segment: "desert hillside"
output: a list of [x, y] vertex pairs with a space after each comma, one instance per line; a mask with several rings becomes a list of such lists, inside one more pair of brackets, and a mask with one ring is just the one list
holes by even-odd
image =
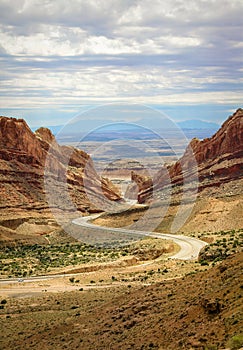
[[175, 191], [180, 192], [180, 187], [184, 185], [189, 193], [194, 188], [198, 181], [198, 191], [208, 194], [212, 194], [218, 190], [223, 189], [223, 186], [230, 182], [234, 188], [233, 181], [238, 181], [243, 178], [243, 109], [238, 109], [235, 113], [226, 120], [218, 131], [210, 138], [205, 139], [201, 141], [197, 139], [193, 139], [190, 143], [182, 158], [178, 160], [175, 164], [164, 167], [149, 181], [146, 178], [142, 186], [141, 176], [137, 178], [132, 172], [132, 179], [138, 182], [139, 193], [138, 194], [138, 201], [142, 203], [147, 201], [153, 197], [157, 199], [161, 199], [166, 188], [170, 183], [174, 187]]
[[115, 287], [108, 289], [79, 290], [56, 294], [50, 293], [28, 299], [7, 299], [4, 307], [0, 312], [0, 325], [5, 331], [2, 337], [2, 349], [15, 349], [24, 350], [28, 348], [41, 349], [63, 349], [70, 348], [75, 349], [96, 350], [125, 350], [129, 349], [140, 350], [158, 349], [163, 350], [174, 350], [239, 349], [243, 342], [241, 331], [243, 326], [242, 319], [242, 278], [243, 258], [242, 253], [230, 257], [218, 265], [204, 272], [191, 273], [182, 278], [169, 280], [147, 286], [138, 287], [129, 285], [125, 287]]
[[[53, 183], [53, 193], [57, 187], [60, 193], [68, 188], [68, 193], [76, 209], [81, 212], [99, 212], [102, 201], [103, 195], [114, 201], [119, 201], [121, 198], [118, 189], [107, 179], [100, 178], [97, 174], [89, 155], [81, 150], [66, 146], [59, 146], [49, 129], [39, 128], [34, 134], [23, 119], [0, 117], [0, 210], [1, 214], [0, 225], [0, 240], [28, 239], [27, 234], [38, 237], [39, 243], [46, 240], [40, 237], [56, 228], [50, 212], [50, 204], [47, 200], [45, 191], [44, 176], [48, 177], [48, 183]], [[64, 200], [60, 194], [55, 204], [57, 208], [62, 207]], [[15, 230], [27, 220], [30, 225], [25, 229]], [[37, 222], [39, 226], [32, 227]], [[88, 171], [83, 170], [87, 167]]]
[[[182, 157], [175, 163], [162, 168], [151, 178], [132, 172], [131, 177], [136, 185], [138, 202], [154, 206], [154, 209], [150, 210], [150, 220], [154, 220], [165, 207], [166, 212], [157, 229], [161, 232], [169, 232], [178, 213], [183, 217], [187, 217], [187, 212], [191, 212], [187, 219], [180, 228], [180, 233], [207, 232], [213, 232], [224, 230], [239, 229], [243, 227], [243, 195], [242, 191], [243, 185], [243, 109], [239, 109], [226, 120], [221, 127], [212, 137], [203, 140], [193, 139]], [[108, 226], [125, 226], [124, 215], [106, 217], [106, 221], [95, 221]], [[128, 225], [144, 216], [144, 210], [138, 213], [125, 216]]]

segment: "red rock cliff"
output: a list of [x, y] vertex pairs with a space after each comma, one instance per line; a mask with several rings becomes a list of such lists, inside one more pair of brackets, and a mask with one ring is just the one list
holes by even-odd
[[[56, 186], [62, 186], [67, 183], [69, 193], [75, 206], [81, 211], [96, 211], [102, 202], [103, 195], [114, 201], [118, 201], [121, 199], [119, 191], [107, 180], [105, 181], [96, 173], [89, 155], [82, 151], [68, 146], [59, 146], [49, 129], [40, 128], [34, 134], [23, 119], [0, 117], [0, 209], [7, 208], [34, 209], [40, 210], [48, 208], [44, 188], [44, 174], [46, 169], [48, 169], [50, 178], [54, 181]], [[86, 165], [89, 169], [88, 174], [84, 170]], [[47, 155], [51, 145], [51, 153], [47, 158]], [[84, 188], [84, 181], [86, 181], [87, 188]], [[89, 178], [89, 185], [87, 185], [87, 175]], [[87, 189], [91, 196], [87, 197]], [[45, 163], [47, 159], [49, 164]]]
[[[148, 181], [144, 181], [144, 184], [139, 183], [140, 189], [138, 196], [138, 201], [142, 203], [152, 198], [153, 194], [159, 198], [162, 190], [169, 184], [173, 186], [179, 186], [186, 182], [193, 187], [193, 180], [198, 176], [199, 184], [198, 190], [201, 191], [208, 187], [219, 186], [235, 179], [239, 179], [243, 177], [243, 109], [238, 109], [233, 115], [228, 118], [217, 132], [210, 138], [205, 139], [201, 141], [197, 139], [192, 140], [181, 159], [171, 166], [167, 168], [162, 168], [154, 177], [152, 186], [148, 185]], [[136, 180], [133, 173], [132, 178]]]

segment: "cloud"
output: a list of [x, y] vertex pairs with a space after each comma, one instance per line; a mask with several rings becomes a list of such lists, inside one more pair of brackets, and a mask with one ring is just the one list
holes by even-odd
[[1, 67], [0, 90], [1, 94], [0, 101], [3, 108], [55, 108], [67, 108], [71, 110], [82, 104], [99, 103], [110, 101], [129, 101], [154, 104], [212, 103], [219, 104], [240, 104], [242, 100], [243, 40], [242, 16], [243, 6], [242, 0], [194, 0], [187, 2], [183, 0], [156, 0], [152, 1], [146, 0], [103, 0], [99, 1], [73, 0], [55, 0], [51, 1], [29, 0], [20, 0], [14, 4], [5, 0], [0, 0], [0, 57]]

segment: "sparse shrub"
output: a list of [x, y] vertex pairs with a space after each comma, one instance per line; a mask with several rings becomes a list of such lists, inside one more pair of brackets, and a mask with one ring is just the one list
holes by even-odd
[[2, 301], [1, 299], [1, 304], [4, 305], [8, 302], [6, 301], [8, 300], [4, 299]]
[[75, 279], [76, 278], [72, 277], [68, 279], [70, 280], [69, 281], [72, 283], [74, 283]]
[[219, 348], [215, 345], [210, 345], [212, 344], [206, 346], [205, 345], [204, 350], [216, 350]]
[[152, 271], [151, 269], [149, 272], [148, 270], [148, 275], [152, 276], [154, 273], [153, 269]]
[[240, 349], [243, 345], [243, 334], [239, 334], [234, 336], [229, 340], [228, 345], [229, 346], [231, 350], [236, 350]]

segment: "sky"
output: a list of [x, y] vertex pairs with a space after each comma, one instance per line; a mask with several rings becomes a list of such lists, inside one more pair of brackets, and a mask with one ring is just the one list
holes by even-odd
[[16, 1], [0, 0], [0, 63], [1, 67], [0, 84], [0, 115], [24, 117], [31, 126], [46, 126], [63, 124], [87, 108], [113, 103], [121, 102], [126, 104], [135, 103], [152, 107], [165, 113], [174, 120], [199, 119], [221, 124], [235, 109], [242, 107], [243, 85], [243, 0], [87, 0], [20, 0]]

